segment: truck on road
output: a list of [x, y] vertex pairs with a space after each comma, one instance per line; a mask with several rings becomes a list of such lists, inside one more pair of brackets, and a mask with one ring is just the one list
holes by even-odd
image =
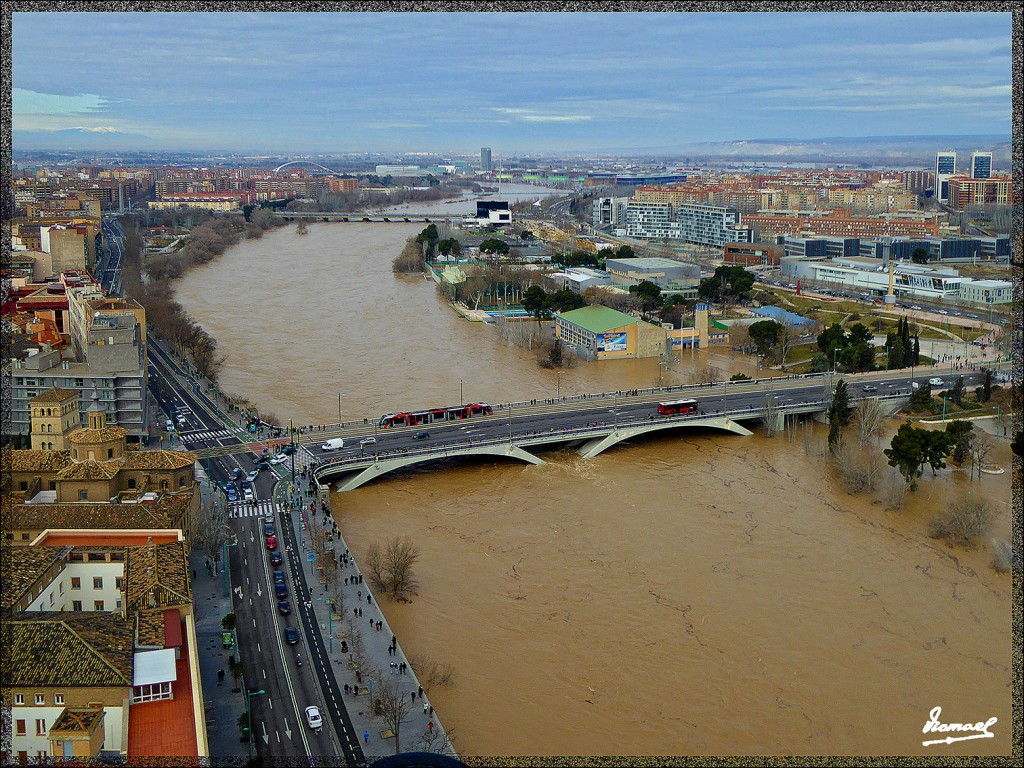
[[328, 451], [332, 451], [340, 449], [344, 446], [344, 442], [342, 438], [333, 438], [326, 441], [321, 447], [321, 451], [327, 452]]

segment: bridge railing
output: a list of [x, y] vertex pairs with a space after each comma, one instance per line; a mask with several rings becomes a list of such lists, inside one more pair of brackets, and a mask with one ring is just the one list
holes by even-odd
[[[602, 437], [614, 430], [647, 424], [651, 424], [651, 417], [621, 421], [617, 424], [607, 423], [564, 427], [560, 429], [513, 431], [511, 435], [491, 438], [470, 439], [453, 443], [449, 442], [437, 447], [432, 446], [398, 449], [390, 451], [376, 451], [372, 454], [339, 458], [317, 466], [313, 475], [319, 484], [322, 475], [346, 466], [354, 465], [358, 467], [374, 463], [384, 458], [425, 456], [430, 455], [440, 458], [453, 454], [462, 455], [465, 449], [513, 444], [517, 445], [553, 442], [553, 438], [562, 439], [582, 439]], [[751, 418], [762, 418], [767, 415], [768, 407], [750, 404], [747, 408], [723, 409], [714, 409], [701, 413], [659, 418], [655, 424], [667, 427], [724, 416]], [[831, 404], [830, 398], [812, 401], [772, 406], [777, 414], [785, 415], [824, 409]], [[901, 391], [877, 396], [871, 399], [886, 400], [902, 399], [910, 393]]]

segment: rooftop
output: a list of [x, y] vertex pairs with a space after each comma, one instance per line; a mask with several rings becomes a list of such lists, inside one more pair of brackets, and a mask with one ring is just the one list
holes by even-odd
[[130, 687], [132, 678], [133, 647], [131, 625], [118, 613], [91, 611], [87, 612], [36, 612], [15, 614], [5, 624], [7, 644], [4, 674], [5, 684], [12, 687]]
[[77, 398], [79, 394], [77, 390], [71, 390], [61, 389], [54, 386], [44, 392], [31, 399], [29, 403], [39, 405], [49, 403], [62, 403]]
[[160, 543], [128, 548], [125, 565], [124, 606], [126, 611], [130, 612], [144, 608], [165, 608], [192, 604], [186, 550], [183, 542]]
[[7, 531], [18, 530], [74, 529], [168, 529], [174, 512], [181, 503], [187, 504], [188, 500], [165, 494], [157, 504], [83, 503], [49, 504], [4, 504], [0, 511], [0, 528]]
[[637, 318], [607, 307], [596, 305], [586, 307], [563, 313], [556, 313], [557, 317], [583, 328], [593, 333], [600, 333], [617, 328], [638, 323]]
[[14, 546], [4, 546], [0, 552], [5, 564], [2, 595], [0, 599], [0, 609], [6, 612], [16, 605], [25, 593], [30, 590], [53, 564], [65, 559], [72, 548], [68, 546], [38, 546], [34, 547]]

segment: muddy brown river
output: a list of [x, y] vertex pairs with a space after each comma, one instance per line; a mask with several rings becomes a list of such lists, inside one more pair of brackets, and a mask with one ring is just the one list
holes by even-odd
[[[411, 472], [332, 497], [335, 514], [357, 559], [370, 542], [406, 534], [420, 546], [419, 594], [410, 605], [383, 604], [405, 652], [453, 664], [456, 684], [429, 692], [457, 750], [464, 755], [1009, 754], [1011, 724], [1011, 579], [990, 569], [987, 543], [975, 551], [954, 550], [927, 537], [927, 519], [951, 497], [969, 492], [992, 498], [998, 515], [995, 536], [1008, 536], [1010, 525], [1009, 450], [1001, 441], [994, 458], [1008, 472], [971, 483], [963, 471], [927, 472], [903, 510], [889, 511], [871, 495], [847, 496], [806, 448], [802, 433], [750, 437], [691, 431], [628, 442], [589, 461], [569, 452], [543, 454], [544, 466], [479, 461]], [[338, 422], [339, 392], [344, 420], [461, 400], [493, 402], [657, 385], [659, 377], [678, 384], [706, 362], [729, 372], [749, 369], [720, 352], [688, 354], [664, 373], [656, 360], [581, 364], [561, 375], [539, 368], [531, 353], [499, 342], [491, 328], [462, 321], [436, 297], [432, 281], [391, 275], [390, 260], [422, 225], [314, 224], [303, 237], [289, 227], [241, 244], [178, 282], [177, 298], [217, 340], [227, 359], [221, 379], [225, 391], [244, 394], [264, 411], [300, 423]], [[997, 720], [992, 737], [924, 747], [922, 728], [937, 705], [945, 723]]]

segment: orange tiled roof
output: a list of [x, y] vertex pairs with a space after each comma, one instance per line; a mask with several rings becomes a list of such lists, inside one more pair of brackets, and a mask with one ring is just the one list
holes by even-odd
[[31, 589], [47, 570], [56, 562], [66, 558], [72, 547], [68, 546], [38, 546], [34, 547], [18, 546], [3, 546], [0, 550], [0, 554], [5, 564], [2, 595], [0, 599], [0, 607], [4, 612], [15, 606], [26, 592]]
[[96, 429], [88, 427], [81, 427], [69, 433], [67, 437], [68, 441], [75, 444], [91, 444], [104, 443], [119, 439], [124, 439], [128, 432], [123, 428], [115, 426], [109, 426], [102, 429]]
[[117, 460], [111, 461], [98, 461], [89, 460], [78, 462], [74, 462], [60, 470], [56, 475], [56, 479], [62, 481], [87, 480], [110, 480], [117, 476], [122, 469], [121, 462]]
[[7, 644], [3, 674], [6, 685], [14, 687], [130, 687], [132, 683], [133, 649], [131, 624], [118, 613], [90, 611], [86, 612], [26, 612], [15, 614], [5, 624]]
[[78, 391], [62, 389], [53, 386], [51, 388], [29, 400], [30, 404], [61, 403], [78, 397]]
[[125, 611], [130, 612], [145, 608], [169, 608], [192, 604], [188, 570], [187, 553], [183, 542], [162, 543], [128, 548], [125, 565], [124, 598]]
[[78, 503], [54, 504], [8, 504], [0, 508], [0, 527], [4, 530], [90, 529], [104, 528], [125, 529], [170, 528], [171, 514], [180, 514], [180, 507], [188, 501], [165, 495], [158, 504]]
[[124, 457], [124, 468], [132, 470], [172, 470], [181, 469], [194, 464], [197, 460], [196, 454], [189, 451], [175, 451], [155, 449], [126, 453]]
[[8, 461], [11, 472], [58, 472], [66, 466], [71, 463], [70, 451], [64, 450], [59, 451], [39, 450], [14, 450], [9, 447], [4, 447], [4, 457], [5, 465]]

